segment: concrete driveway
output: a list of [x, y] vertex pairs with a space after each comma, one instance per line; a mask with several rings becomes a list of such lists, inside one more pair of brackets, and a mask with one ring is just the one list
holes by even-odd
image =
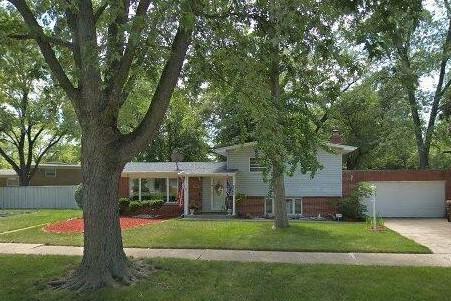
[[451, 223], [448, 223], [446, 219], [415, 219], [405, 218], [401, 219], [385, 219], [385, 226], [414, 241], [427, 247], [434, 253], [441, 254], [451, 254]]

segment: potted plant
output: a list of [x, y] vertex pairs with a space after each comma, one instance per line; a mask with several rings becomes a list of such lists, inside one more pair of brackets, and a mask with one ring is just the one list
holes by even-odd
[[190, 215], [194, 215], [195, 213], [198, 209], [198, 208], [197, 206], [193, 204], [194, 205], [190, 205], [189, 209], [190, 213]]

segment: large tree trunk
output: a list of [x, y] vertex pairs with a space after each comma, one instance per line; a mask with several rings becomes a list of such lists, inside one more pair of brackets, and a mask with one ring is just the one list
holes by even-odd
[[119, 217], [118, 198], [118, 188], [120, 176], [124, 166], [119, 159], [117, 150], [111, 142], [103, 139], [102, 131], [93, 129], [90, 134], [84, 133], [82, 140], [82, 161], [83, 195], [84, 237], [84, 252], [81, 264], [77, 270], [67, 279], [63, 280], [61, 287], [79, 290], [91, 290], [106, 286], [110, 286], [116, 281], [128, 284], [136, 279], [146, 275], [145, 267], [136, 265], [128, 260], [123, 249]]
[[284, 174], [278, 170], [275, 170], [273, 174], [273, 187], [274, 207], [275, 205], [274, 212], [274, 228], [285, 228], [289, 227], [287, 212], [286, 206], [285, 193], [284, 178]]

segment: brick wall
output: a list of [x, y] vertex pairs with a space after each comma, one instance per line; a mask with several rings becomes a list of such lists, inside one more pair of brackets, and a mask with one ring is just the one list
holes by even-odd
[[340, 198], [326, 197], [303, 197], [302, 200], [303, 211], [303, 215], [309, 217], [321, 215], [323, 217], [331, 216], [337, 213], [337, 203]]
[[255, 197], [249, 196], [245, 199], [240, 201], [236, 204], [236, 208], [239, 216], [245, 217], [246, 216], [258, 217], [264, 215], [264, 198], [262, 197]]

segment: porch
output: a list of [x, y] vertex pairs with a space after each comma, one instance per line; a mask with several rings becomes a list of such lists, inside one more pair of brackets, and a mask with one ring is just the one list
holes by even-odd
[[173, 170], [153, 170], [156, 164], [146, 164], [145, 167], [154, 167], [145, 170], [128, 171], [126, 175], [128, 179], [128, 184], [129, 190], [128, 194], [130, 198], [138, 201], [161, 199], [165, 201], [162, 211], [166, 212], [170, 211], [175, 216], [179, 215], [188, 216], [193, 211], [197, 214], [236, 215], [236, 171], [226, 169], [224, 165], [216, 163], [210, 163], [208, 171], [203, 164], [200, 169], [197, 163], [190, 163], [182, 162]]

